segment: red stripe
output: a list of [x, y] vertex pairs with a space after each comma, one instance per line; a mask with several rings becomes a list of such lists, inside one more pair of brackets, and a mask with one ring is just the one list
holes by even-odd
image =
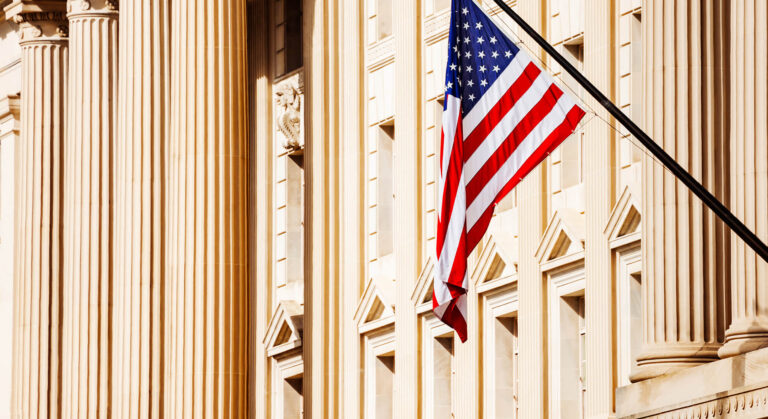
[[[462, 159], [462, 119], [459, 113], [453, 146], [444, 182], [443, 197], [438, 215], [438, 227], [436, 241], [437, 255], [440, 255], [449, 223], [458, 189], [465, 186], [460, 184], [463, 166]], [[444, 149], [441, 149], [441, 161], [443, 160], [442, 155]], [[465, 211], [467, 208], [460, 208], [459, 211]]]
[[[466, 224], [462, 227], [462, 231], [453, 260], [453, 263], [447, 280], [447, 284], [456, 286], [457, 287], [462, 287], [467, 268], [467, 258], [468, 254], [466, 251]], [[452, 298], [456, 297], [452, 292]]]
[[477, 126], [473, 130], [467, 137], [464, 142], [465, 161], [467, 161], [471, 156], [514, 105], [528, 90], [535, 80], [542, 71], [533, 63], [529, 63], [523, 72]]
[[552, 84], [539, 101], [521, 121], [515, 127], [509, 135], [468, 183], [466, 190], [466, 206], [469, 207], [476, 197], [493, 177], [499, 169], [509, 158], [518, 146], [533, 130], [552, 110], [563, 93], [556, 85]]
[[567, 114], [563, 122], [555, 128], [539, 147], [532, 154], [497, 194], [492, 205], [487, 208], [478, 220], [467, 233], [467, 254], [471, 253], [474, 248], [486, 232], [491, 219], [496, 204], [500, 201], [526, 176], [569, 136], [572, 134], [580, 120], [581, 120], [586, 113], [579, 107], [574, 105]]
[[466, 321], [456, 304], [458, 300], [454, 299], [449, 304], [443, 314], [441, 320], [446, 324], [455, 330], [462, 342], [465, 342], [467, 338], [467, 326]]

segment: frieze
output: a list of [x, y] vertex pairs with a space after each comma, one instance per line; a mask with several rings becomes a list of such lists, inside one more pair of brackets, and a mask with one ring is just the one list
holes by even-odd
[[25, 12], [16, 14], [12, 18], [13, 22], [19, 25], [19, 33], [20, 41], [29, 41], [38, 40], [46, 38], [66, 38], [68, 35], [68, 26], [66, 16], [64, 12]]
[[683, 407], [676, 409], [650, 415], [639, 415], [638, 417], [648, 418], [669, 419], [709, 419], [732, 418], [751, 418], [768, 417], [768, 388], [761, 388], [753, 390], [712, 400], [695, 405]]
[[367, 56], [366, 56], [368, 68], [370, 70], [381, 66], [394, 58], [394, 37], [389, 37], [374, 44], [367, 48]]

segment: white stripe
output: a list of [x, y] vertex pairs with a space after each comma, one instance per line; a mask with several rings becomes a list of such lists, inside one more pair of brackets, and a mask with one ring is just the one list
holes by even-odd
[[[481, 97], [477, 103], [464, 118], [463, 123], [463, 130], [465, 139], [479, 124], [500, 99], [504, 96], [510, 87], [520, 76], [531, 61], [527, 54], [520, 50], [486, 92]], [[490, 68], [486, 71], [492, 71]]]
[[436, 269], [436, 279], [446, 283], [449, 279], [450, 273], [458, 246], [464, 233], [464, 228], [466, 209], [466, 191], [464, 187], [464, 179], [462, 174], [459, 180], [459, 184], [453, 204], [454, 206], [451, 212], [451, 216], [447, 227], [442, 249], [440, 249]]
[[446, 95], [446, 106], [442, 115], [443, 148], [441, 151], [441, 161], [442, 159], [440, 179], [445, 179], [455, 138], [456, 131], [461, 110], [460, 109], [461, 102], [457, 97], [450, 95]]
[[538, 77], [525, 93], [513, 106], [470, 157], [465, 164], [464, 168], [467, 181], [468, 183], [486, 163], [493, 154], [531, 110], [544, 96], [551, 85], [544, 77]]
[[503, 164], [466, 210], [467, 233], [492, 203], [498, 193], [515, 174], [522, 165], [543, 142], [565, 119], [568, 112], [574, 107], [574, 101], [569, 95], [563, 94], [552, 111], [540, 122], [515, 150], [507, 161]]

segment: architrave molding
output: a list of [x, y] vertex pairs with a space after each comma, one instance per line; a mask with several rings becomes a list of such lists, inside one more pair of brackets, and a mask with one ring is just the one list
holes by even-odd
[[268, 357], [274, 357], [302, 346], [303, 318], [303, 308], [297, 301], [281, 301], [273, 314], [263, 341], [266, 347], [266, 352]]
[[617, 201], [612, 211], [603, 233], [607, 236], [611, 249], [615, 249], [621, 247], [634, 243], [639, 242], [641, 238], [641, 207], [635, 197], [637, 188], [633, 185], [627, 185]]
[[491, 290], [510, 283], [516, 280], [517, 276], [517, 264], [512, 261], [497, 242], [494, 236], [490, 235], [481, 252], [471, 276], [472, 281], [476, 286], [478, 294]]
[[394, 295], [394, 290], [389, 286], [383, 283], [377, 283], [375, 279], [370, 279], [366, 287], [355, 311], [354, 320], [360, 334], [364, 334], [377, 329], [390, 325], [394, 323], [394, 306], [392, 303]]
[[422, 269], [411, 296], [411, 300], [416, 307], [417, 315], [431, 310], [431, 301], [433, 290], [434, 273], [435, 267], [434, 259], [430, 256], [425, 262]]
[[552, 216], [537, 249], [535, 256], [543, 273], [584, 259], [585, 234], [585, 216], [577, 211], [570, 209], [563, 209], [555, 212]]

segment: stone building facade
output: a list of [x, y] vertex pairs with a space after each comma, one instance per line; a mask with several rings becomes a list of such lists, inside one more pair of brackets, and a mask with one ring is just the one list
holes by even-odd
[[[489, 0], [480, 3], [510, 36], [517, 38], [591, 110], [579, 130], [498, 205], [489, 232], [470, 258], [469, 339], [463, 344], [431, 312], [441, 111], [450, 0], [0, 0], [0, 336], [0, 418], [50, 417], [457, 418], [768, 417], [768, 287], [768, 267], [640, 147]], [[512, 6], [765, 241], [768, 234], [768, 6], [759, 0], [510, 0]]]

